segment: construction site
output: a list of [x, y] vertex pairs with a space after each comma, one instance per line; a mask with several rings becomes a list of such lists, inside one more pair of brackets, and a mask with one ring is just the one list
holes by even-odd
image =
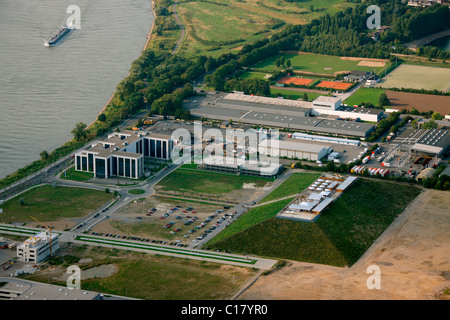
[[300, 221], [313, 222], [346, 190], [359, 178], [352, 176], [344, 177], [340, 175], [324, 174], [317, 179], [307, 188], [302, 192], [296, 196], [294, 200], [281, 210], [276, 216], [277, 218]]

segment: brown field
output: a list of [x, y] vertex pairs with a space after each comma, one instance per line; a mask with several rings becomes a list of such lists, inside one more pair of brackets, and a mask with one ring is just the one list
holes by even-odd
[[[341, 268], [317, 264], [289, 261], [287, 266], [266, 276], [262, 276], [238, 298], [251, 300], [266, 299], [281, 299], [304, 300], [314, 299], [361, 300], [385, 299], [390, 300], [419, 300], [450, 299], [450, 295], [444, 291], [450, 287], [450, 237], [448, 232], [450, 225], [450, 213], [447, 209], [450, 205], [450, 199], [448, 191], [424, 190], [374, 243], [358, 262], [349, 268]], [[367, 268], [373, 264], [380, 268], [381, 289], [368, 289], [367, 282], [372, 273], [367, 273]]]
[[293, 77], [283, 77], [276, 82], [278, 83], [287, 84], [302, 85], [308, 86], [309, 85], [315, 80], [311, 79], [301, 78]]
[[443, 115], [450, 114], [450, 96], [444, 96], [424, 94], [413, 93], [392, 91], [387, 90], [386, 93], [391, 103], [391, 107], [394, 109], [400, 110], [404, 109], [411, 110], [414, 108], [420, 112], [432, 111], [441, 113]]
[[331, 81], [321, 81], [316, 87], [320, 88], [324, 87], [325, 88], [329, 88], [339, 90], [346, 90], [352, 86], [352, 84], [348, 83], [337, 82]]

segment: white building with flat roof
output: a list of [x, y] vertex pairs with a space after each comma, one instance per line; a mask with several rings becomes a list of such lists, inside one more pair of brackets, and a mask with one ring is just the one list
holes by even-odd
[[20, 261], [31, 262], [37, 263], [43, 260], [47, 257], [52, 253], [56, 252], [59, 248], [59, 234], [52, 234], [50, 239], [49, 233], [45, 232], [40, 232], [34, 236], [27, 239], [21, 244], [17, 248], [17, 256]]
[[336, 110], [340, 108], [341, 104], [341, 99], [336, 97], [320, 96], [313, 101], [313, 108], [320, 113], [324, 110]]

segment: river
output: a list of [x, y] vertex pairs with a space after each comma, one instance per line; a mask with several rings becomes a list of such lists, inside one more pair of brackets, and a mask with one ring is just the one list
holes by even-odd
[[[58, 0], [1, 0], [0, 8], [0, 178], [38, 159], [42, 150], [50, 152], [72, 138], [71, 130], [77, 122], [91, 123], [108, 100], [121, 80], [128, 74], [132, 61], [138, 57], [143, 48], [154, 19], [150, 0], [132, 0], [128, 1], [114, 0]], [[43, 43], [64, 24], [71, 14], [65, 12], [70, 5], [77, 5], [81, 12], [81, 29], [73, 31], [54, 47], [45, 47]]]

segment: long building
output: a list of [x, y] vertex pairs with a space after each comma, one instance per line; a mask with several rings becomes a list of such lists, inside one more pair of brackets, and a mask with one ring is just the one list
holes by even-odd
[[259, 150], [260, 154], [269, 155], [272, 157], [285, 157], [293, 159], [302, 159], [312, 161], [316, 161], [321, 159], [325, 157], [334, 150], [329, 146], [314, 144], [306, 143], [298, 141], [290, 141], [278, 140], [276, 141], [264, 140], [259, 143]]
[[98, 178], [122, 177], [127, 178], [137, 179], [142, 177], [144, 173], [144, 158], [148, 157], [163, 160], [170, 160], [173, 147], [173, 142], [170, 135], [152, 134], [147, 131], [126, 131], [111, 133], [105, 141], [98, 142], [90, 147], [75, 154], [75, 171], [92, 172]]
[[[322, 108], [322, 112], [319, 113], [311, 102], [292, 100], [261, 97], [233, 94], [225, 94], [221, 96], [206, 97], [197, 104], [189, 108], [191, 115], [202, 118], [222, 120], [229, 120], [254, 125], [297, 130], [313, 133], [338, 136], [365, 138], [376, 128], [373, 124], [367, 123], [329, 119], [313, 116], [327, 111], [326, 107]], [[351, 114], [346, 111], [342, 111], [347, 115], [346, 118], [350, 118]], [[333, 105], [328, 108], [332, 111], [337, 107]]]

